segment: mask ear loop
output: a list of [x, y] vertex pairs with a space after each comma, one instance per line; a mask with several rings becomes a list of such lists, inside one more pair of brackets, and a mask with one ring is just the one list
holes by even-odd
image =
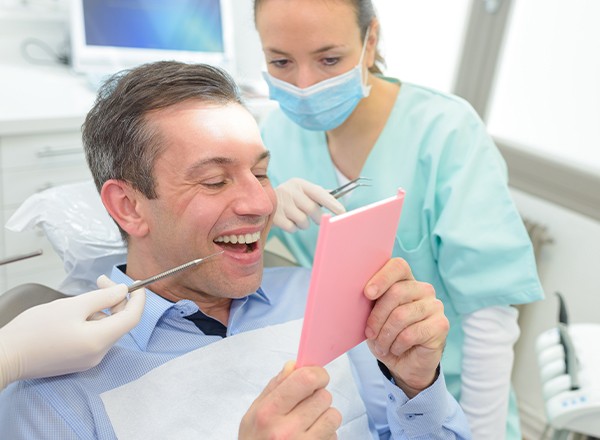
[[366, 31], [363, 43], [363, 46], [361, 51], [361, 55], [359, 60], [359, 64], [362, 64], [366, 50], [368, 39], [370, 32], [370, 26], [368, 26]]
[[363, 64], [364, 56], [366, 52], [366, 48], [370, 32], [370, 26], [368, 26], [366, 31], [362, 49], [361, 54], [358, 65], [360, 66], [361, 71], [362, 85], [364, 89], [366, 89], [370, 90], [370, 85], [367, 84], [368, 76], [368, 68], [365, 73], [365, 71], [363, 71]]

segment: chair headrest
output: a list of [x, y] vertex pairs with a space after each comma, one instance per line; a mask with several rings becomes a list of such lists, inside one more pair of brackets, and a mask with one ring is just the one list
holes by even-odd
[[116, 225], [110, 217], [103, 205], [92, 180], [84, 182], [64, 185], [51, 188], [31, 196], [21, 205], [8, 221], [6, 226], [9, 230], [20, 231], [41, 228], [63, 262], [66, 276], [59, 289], [68, 294], [75, 294], [96, 289], [96, 278], [103, 274], [109, 274], [113, 265], [125, 263], [127, 249]]

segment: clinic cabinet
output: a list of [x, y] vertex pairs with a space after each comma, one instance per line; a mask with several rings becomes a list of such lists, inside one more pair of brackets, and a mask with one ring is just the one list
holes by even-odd
[[86, 113], [93, 103], [94, 93], [86, 84], [63, 68], [49, 69], [0, 65], [0, 76], [4, 79], [0, 85], [0, 258], [27, 253], [39, 249], [43, 249], [43, 255], [0, 266], [0, 294], [17, 285], [34, 281], [56, 289], [65, 276], [62, 262], [41, 230], [14, 232], [5, 229], [6, 221], [30, 195], [53, 186], [85, 180], [91, 178], [84, 156], [81, 141], [81, 127]]

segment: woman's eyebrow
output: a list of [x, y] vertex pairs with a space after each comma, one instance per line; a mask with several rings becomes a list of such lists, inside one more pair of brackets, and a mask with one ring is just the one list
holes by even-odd
[[[331, 50], [338, 49], [346, 47], [346, 45], [340, 45], [330, 44], [317, 49], [311, 52], [311, 54], [318, 54], [326, 52]], [[278, 55], [288, 57], [290, 57], [290, 54], [280, 49], [267, 47], [267, 48], [263, 49], [273, 55]]]

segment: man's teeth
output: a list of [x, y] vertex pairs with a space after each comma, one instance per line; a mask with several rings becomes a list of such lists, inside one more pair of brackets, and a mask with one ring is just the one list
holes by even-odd
[[237, 244], [248, 244], [256, 242], [260, 239], [260, 232], [256, 232], [252, 234], [234, 235], [219, 236], [213, 241], [218, 242]]

